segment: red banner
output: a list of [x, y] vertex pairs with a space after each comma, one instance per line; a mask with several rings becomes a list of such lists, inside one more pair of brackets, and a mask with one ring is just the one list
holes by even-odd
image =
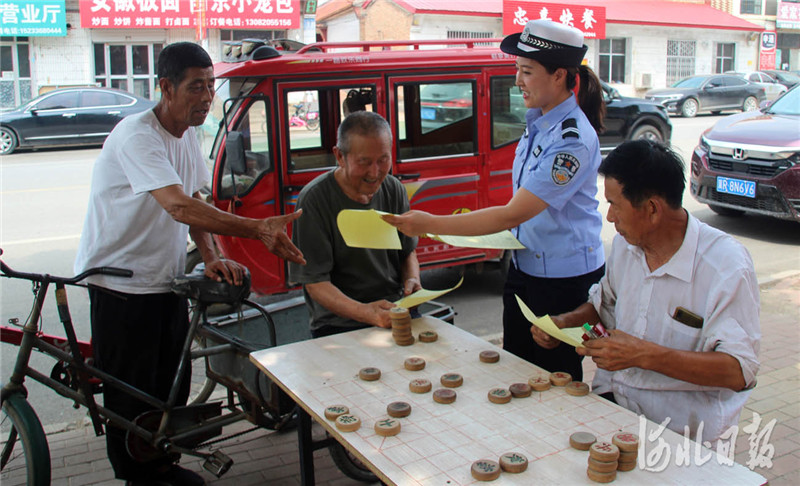
[[759, 65], [759, 69], [763, 70], [767, 69], [771, 70], [776, 69], [776, 46], [777, 36], [776, 32], [765, 31], [760, 34]]
[[606, 14], [605, 7], [568, 4], [546, 3], [528, 1], [504, 0], [503, 5], [503, 34], [507, 35], [522, 31], [525, 25], [529, 20], [542, 19], [547, 19], [562, 23], [577, 28], [583, 32], [586, 39], [605, 39]]
[[300, 27], [300, 0], [79, 0], [81, 28], [124, 28], [128, 29], [149, 28], [192, 28], [200, 30], [208, 28], [257, 30], [262, 29], [296, 29]]

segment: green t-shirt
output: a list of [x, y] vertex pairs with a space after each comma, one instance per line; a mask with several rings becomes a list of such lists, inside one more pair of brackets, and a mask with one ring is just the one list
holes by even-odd
[[[405, 259], [416, 247], [416, 239], [400, 234], [402, 250], [379, 250], [347, 247], [340, 233], [336, 221], [339, 211], [346, 209], [366, 210], [371, 209], [398, 214], [409, 211], [409, 204], [407, 194], [401, 182], [389, 174], [368, 204], [361, 204], [347, 197], [335, 180], [333, 170], [315, 178], [299, 194], [297, 208], [303, 210], [302, 216], [294, 222], [292, 241], [303, 252], [307, 265], [289, 264], [290, 282], [304, 284], [329, 281], [346, 295], [354, 300], [365, 303], [383, 299], [395, 301], [402, 297], [401, 267]], [[305, 299], [311, 313], [311, 330], [317, 330], [325, 326], [346, 327], [363, 327], [364, 324], [334, 314], [316, 302], [304, 291]]]

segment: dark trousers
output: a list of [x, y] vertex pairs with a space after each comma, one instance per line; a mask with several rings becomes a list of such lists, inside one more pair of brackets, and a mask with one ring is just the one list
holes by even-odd
[[[187, 300], [171, 293], [157, 294], [126, 294], [91, 288], [89, 292], [91, 305], [91, 319], [93, 354], [96, 366], [115, 377], [159, 399], [167, 401], [189, 326]], [[135, 460], [127, 453], [124, 429], [108, 425], [107, 430], [107, 453], [117, 479], [138, 480], [150, 478], [160, 469], [177, 460], [176, 454], [144, 463]], [[104, 406], [129, 420], [153, 408], [112, 386], [103, 385]], [[177, 405], [185, 405], [189, 393], [191, 370], [187, 369], [179, 395]]]
[[504, 309], [503, 314], [503, 345], [504, 349], [550, 372], [562, 371], [570, 374], [575, 381], [583, 381], [582, 356], [578, 355], [573, 347], [565, 343], [560, 343], [558, 347], [550, 350], [538, 346], [533, 339], [530, 330], [532, 324], [522, 314], [514, 295], [518, 295], [536, 316], [555, 315], [573, 310], [587, 301], [589, 288], [601, 279], [604, 274], [605, 266], [584, 275], [566, 278], [543, 278], [530, 276], [515, 268], [513, 262], [509, 269], [503, 296]]

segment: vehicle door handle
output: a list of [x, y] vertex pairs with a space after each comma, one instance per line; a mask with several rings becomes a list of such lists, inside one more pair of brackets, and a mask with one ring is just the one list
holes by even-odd
[[402, 180], [406, 180], [419, 179], [420, 175], [420, 173], [415, 173], [417, 174], [399, 174], [395, 175], [396, 178], [402, 181]]
[[119, 110], [115, 111], [109, 111], [108, 114], [116, 115], [121, 114], [121, 111], [117, 111]]
[[70, 118], [74, 117], [77, 115], [74, 113], [65, 113], [61, 115], [63, 116], [61, 117]]

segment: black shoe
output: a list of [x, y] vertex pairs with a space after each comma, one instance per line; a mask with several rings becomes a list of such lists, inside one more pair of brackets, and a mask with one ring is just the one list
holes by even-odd
[[174, 486], [205, 486], [206, 484], [205, 480], [197, 473], [173, 464], [169, 466], [166, 472], [158, 474], [155, 484], [162, 484]]

